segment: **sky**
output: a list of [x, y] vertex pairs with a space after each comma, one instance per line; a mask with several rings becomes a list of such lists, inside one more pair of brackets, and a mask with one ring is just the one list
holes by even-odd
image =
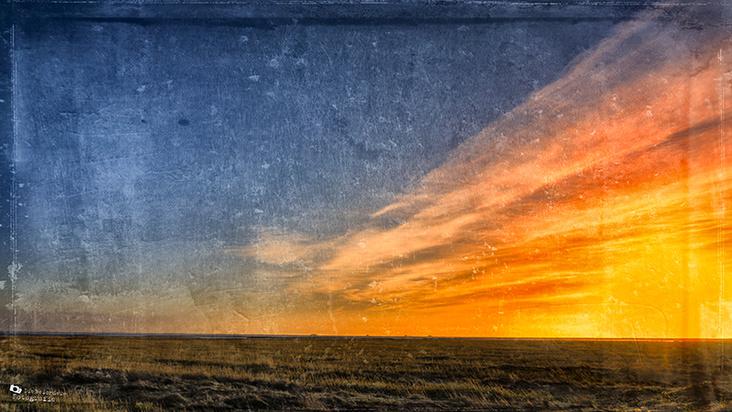
[[732, 337], [732, 282], [724, 281], [731, 258], [726, 246], [731, 234], [725, 207], [730, 197], [727, 121], [732, 86], [732, 37], [723, 23], [729, 8], [643, 11], [620, 18], [575, 18], [570, 10], [559, 10], [559, 18], [360, 25], [328, 24], [237, 25], [203, 21], [147, 22], [95, 19], [30, 19], [15, 32], [14, 151], [18, 251], [13, 270], [16, 329], [42, 331], [133, 332], [640, 338]]

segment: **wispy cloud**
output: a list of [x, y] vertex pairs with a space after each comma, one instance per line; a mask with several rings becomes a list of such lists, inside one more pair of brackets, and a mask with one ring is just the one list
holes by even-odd
[[[731, 143], [723, 122], [730, 113], [724, 97], [732, 95], [732, 50], [727, 29], [712, 24], [700, 32], [648, 15], [626, 24], [560, 78], [458, 148], [446, 163], [426, 176], [418, 188], [371, 215], [371, 224], [328, 245], [331, 255], [316, 266], [312, 277], [290, 287], [300, 293], [329, 293], [351, 302], [373, 304], [373, 311], [398, 311], [427, 319], [428, 325], [400, 324], [405, 333], [454, 330], [455, 323], [464, 323], [463, 333], [490, 334], [492, 325], [513, 317], [515, 335], [584, 333], [594, 336], [715, 336], [732, 334], [732, 320], [723, 311], [732, 295], [721, 279], [730, 261], [725, 251], [731, 228], [724, 213], [732, 186], [725, 157]], [[309, 256], [319, 249], [298, 240], [283, 244], [266, 240], [258, 247], [263, 261]], [[464, 314], [487, 310], [478, 327]], [[715, 319], [702, 318], [700, 308], [718, 307]], [[395, 217], [404, 223], [384, 229], [381, 219]], [[570, 327], [580, 316], [586, 327]], [[539, 319], [550, 324], [534, 325]]]
[[275, 265], [287, 265], [291, 264], [312, 265], [321, 255], [332, 247], [332, 242], [314, 240], [302, 234], [292, 233], [274, 228], [259, 228], [257, 240], [249, 246], [230, 248], [229, 252], [245, 257], [250, 257], [260, 262]]

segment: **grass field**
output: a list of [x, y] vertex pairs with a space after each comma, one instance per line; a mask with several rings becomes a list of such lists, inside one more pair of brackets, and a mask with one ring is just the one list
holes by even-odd
[[[354, 409], [363, 410], [629, 410], [732, 410], [732, 345], [728, 342], [693, 342], [422, 339], [295, 337], [224, 339], [197, 339], [153, 337], [88, 337], [20, 336], [0, 338], [0, 404], [4, 410], [312, 410]], [[24, 388], [20, 396], [9, 393], [10, 383]]]

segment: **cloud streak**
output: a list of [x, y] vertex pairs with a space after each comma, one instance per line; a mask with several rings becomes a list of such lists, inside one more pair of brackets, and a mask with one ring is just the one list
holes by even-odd
[[[722, 278], [731, 261], [726, 250], [732, 228], [725, 214], [732, 187], [726, 157], [731, 147], [725, 120], [729, 118], [732, 50], [728, 29], [715, 24], [714, 17], [690, 14], [687, 19], [703, 19], [705, 30], [696, 30], [647, 14], [620, 27], [615, 35], [581, 58], [563, 77], [456, 149], [447, 162], [427, 175], [418, 188], [371, 215], [371, 224], [332, 243], [331, 256], [320, 263], [306, 282], [293, 283], [290, 289], [301, 294], [330, 293], [357, 305], [370, 304], [369, 313], [399, 314], [401, 320], [392, 324], [396, 333], [536, 336], [677, 337], [729, 337], [732, 331], [729, 309], [732, 294]], [[383, 223], [387, 220], [404, 222], [394, 227]], [[358, 324], [353, 330], [369, 330]]]

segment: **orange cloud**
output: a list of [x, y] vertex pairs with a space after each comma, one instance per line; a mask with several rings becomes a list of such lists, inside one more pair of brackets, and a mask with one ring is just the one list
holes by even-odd
[[[529, 100], [458, 148], [446, 163], [426, 176], [419, 188], [371, 215], [374, 224], [334, 242], [330, 258], [322, 262], [307, 281], [290, 286], [299, 293], [330, 293], [356, 305], [365, 317], [377, 315], [387, 320], [372, 326], [357, 323], [355, 314], [344, 315], [341, 329], [374, 333], [388, 327], [395, 334], [633, 337], [732, 337], [732, 288], [724, 277], [731, 260], [726, 250], [732, 227], [725, 213], [732, 187], [726, 157], [731, 145], [725, 123], [730, 110], [725, 100], [732, 96], [732, 48], [728, 29], [709, 23], [704, 30], [691, 30], [673, 22], [645, 16], [626, 25], [581, 60], [559, 80], [532, 96]], [[385, 216], [399, 216], [405, 223], [385, 230], [379, 221]]]

